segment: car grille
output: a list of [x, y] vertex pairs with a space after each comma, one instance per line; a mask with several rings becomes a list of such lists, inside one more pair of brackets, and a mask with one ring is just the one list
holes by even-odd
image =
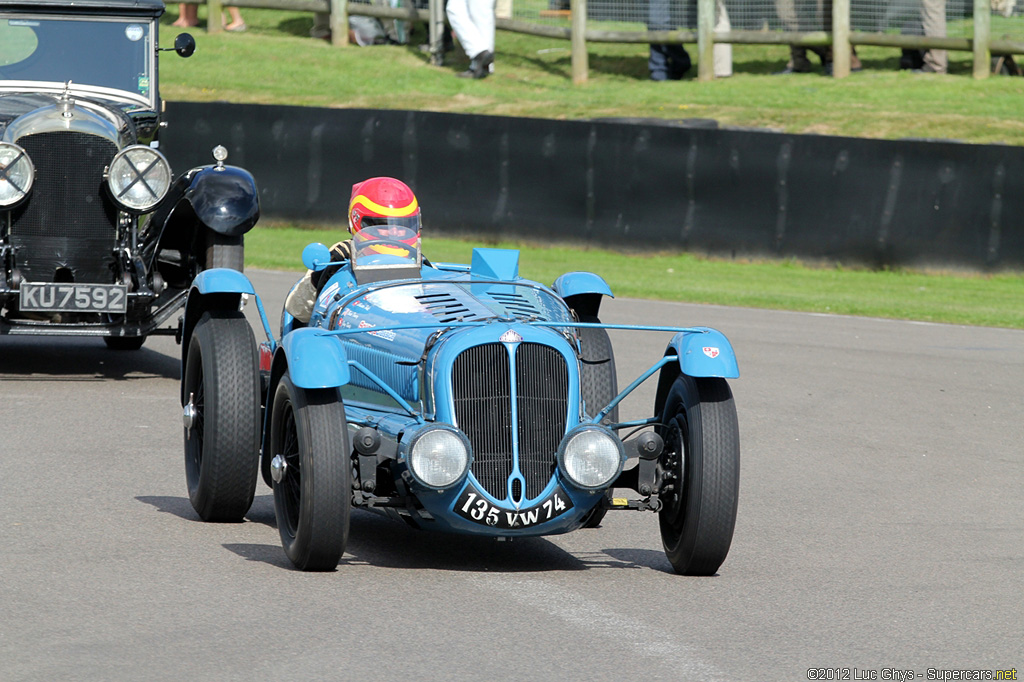
[[107, 282], [111, 280], [115, 261], [117, 210], [105, 193], [103, 173], [117, 151], [115, 143], [99, 136], [72, 132], [50, 132], [22, 137], [16, 142], [24, 148], [35, 165], [36, 177], [29, 201], [12, 215], [11, 238], [16, 250], [18, 267], [28, 281], [53, 281], [56, 269], [67, 268], [77, 281]]
[[[512, 412], [513, 388], [511, 379], [513, 371], [505, 345], [498, 343], [473, 347], [461, 353], [454, 363], [452, 381], [457, 426], [467, 435], [473, 447], [474, 459], [471, 471], [481, 486], [497, 500], [509, 498], [509, 478], [513, 475], [514, 459]], [[531, 343], [522, 343], [517, 345], [514, 357], [515, 395], [519, 467], [525, 481], [513, 480], [513, 497], [519, 501], [536, 498], [547, 485], [554, 471], [556, 450], [565, 432], [568, 394], [568, 370], [563, 356], [552, 347]]]

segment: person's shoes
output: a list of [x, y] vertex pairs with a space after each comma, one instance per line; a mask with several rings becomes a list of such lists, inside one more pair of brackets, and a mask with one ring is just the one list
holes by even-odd
[[784, 69], [774, 74], [775, 75], [784, 75], [798, 73], [809, 73], [813, 71], [812, 63], [805, 57], [801, 59], [791, 59], [786, 65]]
[[494, 60], [494, 55], [491, 51], [485, 50], [471, 59], [469, 67], [466, 71], [458, 73], [457, 76], [461, 78], [467, 78], [482, 79], [487, 77], [491, 72], [490, 68]]
[[228, 25], [224, 27], [224, 30], [228, 32], [243, 32], [247, 30], [247, 25], [243, 22], [236, 25]]
[[490, 73], [490, 67], [494, 60], [494, 53], [486, 49], [474, 58], [475, 66], [471, 61], [471, 69], [474, 73], [474, 78], [481, 79], [487, 77]]

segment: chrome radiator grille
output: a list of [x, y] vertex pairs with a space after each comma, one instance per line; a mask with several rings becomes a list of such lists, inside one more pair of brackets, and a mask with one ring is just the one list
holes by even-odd
[[522, 343], [517, 346], [514, 358], [515, 370], [515, 386], [513, 390], [509, 353], [501, 343], [473, 347], [460, 354], [453, 366], [452, 387], [457, 425], [468, 436], [474, 451], [473, 474], [484, 489], [498, 500], [505, 500], [509, 495], [508, 480], [514, 470], [512, 403], [514, 393], [518, 422], [515, 433], [518, 441], [519, 468], [525, 480], [521, 499], [531, 499], [539, 495], [547, 485], [554, 470], [556, 450], [565, 431], [568, 393], [568, 371], [563, 356], [553, 348], [539, 344]]
[[105, 194], [103, 172], [117, 151], [116, 145], [107, 139], [93, 135], [71, 132], [50, 132], [22, 137], [16, 142], [25, 149], [36, 167], [36, 177], [30, 199], [12, 214], [11, 239], [17, 250], [17, 261], [24, 277], [31, 281], [52, 281], [56, 268], [69, 268], [77, 281], [105, 282], [111, 280], [116, 242], [117, 210]]

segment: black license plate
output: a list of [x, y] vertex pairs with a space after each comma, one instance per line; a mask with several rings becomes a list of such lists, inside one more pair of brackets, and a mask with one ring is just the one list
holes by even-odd
[[468, 485], [456, 503], [454, 510], [460, 516], [476, 523], [500, 529], [524, 528], [541, 524], [551, 520], [565, 513], [574, 506], [570, 498], [561, 488], [556, 486], [554, 490], [539, 503], [527, 509], [509, 510], [495, 506], [479, 491], [472, 485]]
[[63, 283], [35, 283], [23, 282], [20, 287], [20, 311], [55, 312], [78, 312], [125, 313], [127, 308], [127, 286], [121, 285]]

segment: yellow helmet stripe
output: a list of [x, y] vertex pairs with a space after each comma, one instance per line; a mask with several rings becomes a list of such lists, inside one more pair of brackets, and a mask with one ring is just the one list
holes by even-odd
[[382, 206], [374, 202], [365, 196], [360, 194], [353, 198], [350, 204], [349, 213], [358, 203], [367, 207], [381, 215], [389, 217], [404, 217], [414, 214], [418, 207], [418, 201], [414, 198], [408, 206], [403, 207], [393, 208]]

